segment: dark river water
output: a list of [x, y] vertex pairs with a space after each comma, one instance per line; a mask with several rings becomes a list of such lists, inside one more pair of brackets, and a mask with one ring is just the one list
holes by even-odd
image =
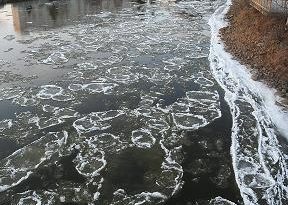
[[[0, 204], [105, 204], [117, 205], [164, 204], [170, 205], [213, 204], [243, 204], [243, 197], [246, 205], [249, 196], [263, 198], [261, 194], [271, 192], [272, 184], [263, 176], [253, 172], [252, 158], [241, 158], [249, 147], [258, 148], [257, 142], [239, 141], [243, 148], [230, 149], [236, 132], [240, 129], [238, 138], [252, 136], [259, 120], [251, 117], [254, 108], [239, 99], [234, 110], [231, 102], [224, 99], [228, 89], [234, 86], [216, 77], [210, 66], [212, 61], [209, 57], [211, 41], [211, 34], [208, 20], [218, 7], [225, 2], [218, 0], [192, 1], [188, 0], [176, 2], [167, 0], [150, 1], [114, 0], [74, 0], [52, 1], [38, 0], [1, 5], [0, 10], [0, 189]], [[276, 165], [262, 149], [261, 160], [267, 157], [268, 164]], [[244, 173], [245, 183], [236, 170]], [[233, 111], [242, 109], [243, 116]], [[277, 193], [285, 194], [283, 186]], [[249, 168], [252, 173], [245, 174]], [[260, 204], [266, 204], [262, 198]]]

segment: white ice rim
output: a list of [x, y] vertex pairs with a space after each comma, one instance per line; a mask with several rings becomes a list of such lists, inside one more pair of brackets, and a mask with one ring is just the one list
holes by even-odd
[[[219, 36], [219, 30], [229, 24], [225, 20], [225, 16], [233, 2], [231, 0], [227, 0], [227, 2], [220, 6], [214, 13], [209, 20], [209, 24], [211, 28], [211, 42], [209, 58], [212, 72], [216, 80], [225, 91], [225, 100], [229, 105], [233, 118], [233, 124], [231, 136], [232, 140], [231, 151], [233, 167], [237, 184], [240, 190], [241, 195], [245, 204], [258, 204], [256, 195], [251, 188], [244, 184], [237, 169], [237, 145], [237, 136], [239, 129], [238, 124], [235, 122], [239, 111], [234, 99], [238, 99], [237, 93], [231, 92], [228, 87], [226, 87], [222, 74], [230, 74], [232, 78], [238, 85], [242, 85], [244, 89], [248, 89], [249, 93], [256, 94], [260, 99], [260, 103], [255, 102], [250, 105], [254, 108], [257, 108], [253, 115], [258, 121], [260, 116], [256, 116], [258, 111], [263, 111], [268, 119], [281, 135], [287, 139], [288, 139], [288, 128], [287, 124], [288, 120], [288, 110], [276, 104], [277, 100], [276, 91], [263, 83], [252, 80], [251, 75], [247, 68], [235, 60], [232, 55], [226, 52], [224, 48], [224, 45]], [[287, 180], [287, 163], [282, 162], [281, 170], [284, 169], [283, 174], [284, 175], [279, 178], [284, 177], [283, 181], [278, 181], [279, 177], [275, 179], [268, 170], [263, 160], [261, 142], [262, 134], [260, 130], [258, 143], [258, 148], [260, 165], [266, 176], [268, 176], [267, 180], [272, 180], [275, 184], [270, 187], [271, 190], [275, 185], [280, 190], [286, 192], [286, 198], [287, 200], [287, 186], [284, 186], [283, 182], [286, 177]], [[272, 196], [266, 196], [266, 199], [269, 204], [283, 204], [282, 201], [275, 201], [272, 194]], [[273, 129], [268, 135], [269, 140], [275, 141], [276, 136]], [[277, 147], [276, 154], [280, 154], [280, 160], [286, 157]], [[219, 63], [223, 67], [217, 67], [217, 63]], [[277, 196], [282, 194], [283, 196], [285, 193], [277, 193]], [[230, 65], [233, 64], [231, 68], [224, 65]], [[246, 98], [251, 100], [251, 95]], [[257, 122], [257, 126], [260, 126], [260, 122]], [[215, 59], [220, 62], [214, 62]], [[255, 106], [261, 106], [259, 108]], [[257, 130], [260, 127], [256, 127]]]

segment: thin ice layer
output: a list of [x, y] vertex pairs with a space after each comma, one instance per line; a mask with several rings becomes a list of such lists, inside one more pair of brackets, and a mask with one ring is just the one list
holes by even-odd
[[16, 151], [11, 155], [6, 158], [1, 160], [0, 178], [1, 182], [0, 189], [2, 191], [7, 189], [18, 184], [22, 181], [26, 179], [33, 173], [32, 170], [34, 170], [38, 167], [44, 162], [50, 159], [53, 155], [57, 155], [58, 151], [66, 141], [68, 136], [67, 132], [62, 133], [52, 133], [42, 137], [36, 141]]

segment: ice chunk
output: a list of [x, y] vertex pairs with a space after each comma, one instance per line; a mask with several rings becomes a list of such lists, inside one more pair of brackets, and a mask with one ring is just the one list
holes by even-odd
[[116, 82], [121, 83], [127, 84], [138, 81], [138, 76], [135, 74], [134, 74], [131, 72], [129, 67], [112, 67], [114, 68], [110, 68], [107, 72], [106, 77], [111, 80]]
[[83, 86], [80, 84], [70, 84], [68, 87], [69, 90], [74, 91], [79, 91], [83, 89]]
[[34, 106], [40, 103], [39, 102], [35, 97], [36, 96], [28, 97], [21, 96], [21, 97], [13, 99], [13, 103], [18, 104], [24, 107], [29, 106]]
[[33, 170], [40, 166], [43, 162], [51, 158], [53, 154], [57, 154], [59, 150], [63, 143], [65, 143], [68, 136], [68, 132], [59, 133], [51, 133], [44, 136], [30, 144], [18, 150], [11, 155], [1, 160], [0, 171], [0, 179], [1, 183], [0, 188], [0, 192], [16, 185], [25, 179], [31, 174]]
[[0, 131], [4, 131], [3, 130], [11, 128], [13, 124], [11, 119], [7, 119], [0, 121]]
[[77, 131], [79, 134], [99, 130], [105, 130], [111, 127], [111, 125], [107, 122], [101, 120], [97, 113], [92, 113], [87, 116], [74, 121], [73, 126]]
[[114, 83], [110, 83], [94, 82], [96, 83], [91, 83], [83, 85], [83, 88], [89, 92], [90, 93], [108, 93], [114, 89], [114, 88], [118, 86], [119, 85]]
[[201, 85], [202, 86], [206, 87], [210, 87], [214, 85], [214, 82], [211, 80], [207, 78], [203, 77], [198, 77], [200, 78], [196, 78], [195, 81], [197, 83]]
[[95, 70], [99, 67], [98, 66], [91, 63], [85, 62], [87, 63], [76, 64], [78, 65], [74, 68], [77, 70]]
[[118, 191], [114, 192], [114, 197], [112, 202], [111, 205], [126, 204], [142, 205], [143, 204], [156, 204], [166, 201], [164, 200], [168, 198], [164, 194], [157, 192], [142, 192], [139, 194], [134, 195], [130, 196], [125, 193], [124, 190], [116, 190]]
[[11, 41], [15, 39], [15, 36], [13, 35], [8, 35], [3, 38], [9, 41]]
[[70, 101], [74, 99], [74, 96], [70, 93], [64, 90], [62, 87], [54, 85], [43, 85], [42, 87], [41, 85], [41, 90], [38, 92], [36, 96], [40, 99], [45, 99], [43, 100], [51, 99], [57, 101]]
[[219, 196], [215, 198], [210, 200], [209, 205], [236, 205], [234, 202], [230, 201]]
[[150, 148], [155, 144], [156, 140], [152, 135], [150, 131], [146, 129], [139, 129], [141, 130], [136, 130], [132, 131], [131, 141], [132, 139], [132, 141], [137, 147], [142, 148]]
[[41, 89], [39, 92], [36, 96], [41, 99], [52, 99], [52, 97], [58, 94], [59, 95], [63, 90], [63, 88], [55, 85], [43, 85], [45, 86], [41, 86], [42, 91]]
[[125, 148], [125, 145], [118, 139], [120, 138], [115, 136], [115, 135], [108, 133], [104, 133], [99, 135], [94, 136], [87, 140], [90, 144], [92, 144], [98, 149], [107, 152], [115, 153], [123, 148]]
[[24, 93], [23, 89], [18, 87], [13, 87], [15, 88], [4, 88], [0, 89], [0, 101], [2, 100], [6, 100], [13, 99], [19, 97]]
[[47, 58], [42, 61], [45, 64], [51, 65], [52, 64], [57, 64], [55, 65], [63, 64], [67, 62], [68, 62], [69, 59], [63, 54], [65, 53], [60, 52], [57, 52], [53, 53]]
[[89, 177], [93, 177], [99, 175], [99, 172], [105, 167], [107, 163], [104, 157], [105, 157], [105, 152], [97, 149], [94, 144], [90, 143], [88, 142], [90, 141], [84, 141], [79, 144], [80, 146], [79, 152], [80, 150], [80, 152], [74, 160], [73, 160], [76, 164], [76, 169], [82, 174]]
[[61, 118], [51, 117], [52, 118], [48, 117], [44, 117], [42, 118], [38, 118], [37, 122], [36, 120], [36, 125], [37, 125], [39, 129], [43, 129], [54, 126], [60, 124], [61, 124], [65, 121]]
[[198, 128], [206, 125], [207, 123], [206, 119], [202, 116], [190, 114], [175, 113], [174, 115], [173, 113], [173, 119], [175, 124], [177, 128], [182, 129], [198, 129]]
[[54, 114], [57, 118], [64, 119], [74, 118], [79, 116], [79, 115], [75, 110], [68, 108], [59, 108], [61, 109], [56, 109], [54, 113]]
[[52, 113], [56, 110], [60, 108], [54, 106], [48, 105], [42, 105], [42, 109], [45, 113], [46, 112], [50, 113], [48, 112]]

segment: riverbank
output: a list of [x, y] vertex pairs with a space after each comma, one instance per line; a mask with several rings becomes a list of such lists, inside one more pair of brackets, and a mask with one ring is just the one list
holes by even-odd
[[[244, 204], [276, 204], [278, 203], [287, 204], [288, 200], [285, 196], [286, 192], [284, 183], [287, 179], [286, 172], [285, 158], [286, 152], [286, 142], [288, 130], [287, 124], [288, 114], [284, 109], [275, 103], [275, 92], [260, 82], [251, 79], [251, 75], [247, 70], [247, 66], [240, 64], [238, 60], [233, 57], [230, 52], [225, 51], [224, 43], [219, 34], [222, 27], [227, 26], [225, 18], [231, 4], [230, 0], [227, 3], [219, 7], [209, 20], [209, 24], [211, 29], [210, 65], [213, 75], [219, 84], [225, 91], [225, 98], [230, 108], [233, 121], [232, 134], [231, 153], [235, 178], [244, 202]], [[271, 161], [275, 156], [279, 156], [276, 163]], [[277, 190], [277, 192], [271, 192], [271, 190]], [[246, 168], [249, 167], [248, 173]]]
[[237, 59], [239, 61], [250, 69], [253, 74], [254, 80], [264, 80], [269, 85], [277, 89], [282, 97], [288, 98], [288, 29], [285, 25], [286, 17], [277, 17], [265, 16], [249, 5], [249, 0], [234, 0], [226, 16], [227, 21], [229, 22], [229, 26], [221, 29], [220, 33], [225, 45], [226, 50], [234, 55]]

